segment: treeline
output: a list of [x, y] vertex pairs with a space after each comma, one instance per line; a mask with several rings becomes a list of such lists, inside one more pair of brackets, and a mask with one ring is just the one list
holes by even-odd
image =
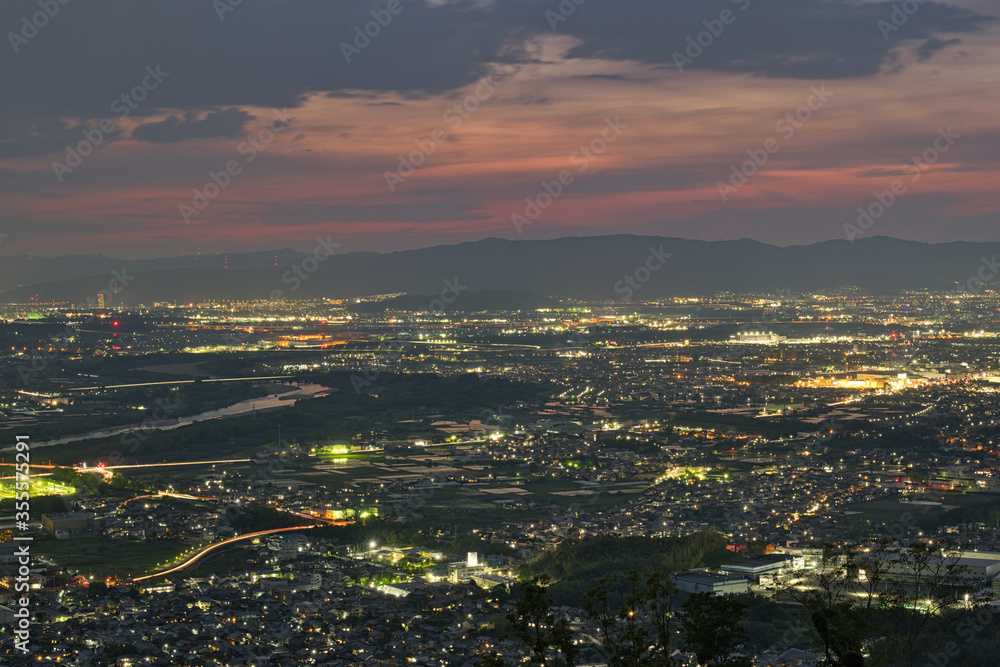
[[[67, 506], [62, 496], [56, 495], [45, 495], [31, 497], [30, 511], [30, 515], [33, 519], [37, 519], [43, 514], [49, 514], [63, 512], [67, 511]], [[0, 500], [0, 514], [7, 516], [13, 516], [16, 509], [16, 502], [15, 498], [5, 498]]]
[[990, 500], [948, 510], [921, 518], [920, 525], [924, 530], [932, 530], [942, 525], [949, 525], [977, 523], [982, 523], [993, 529], [1000, 528], [1000, 497]]
[[436, 537], [430, 528], [422, 526], [404, 527], [382, 520], [372, 520], [364, 522], [359, 522], [346, 526], [327, 527], [316, 529], [316, 536], [336, 541], [346, 546], [354, 546], [367, 549], [373, 543], [380, 547], [396, 548], [411, 547], [421, 547], [451, 555], [465, 556], [468, 552], [475, 552], [482, 555], [517, 556], [517, 551], [505, 545], [487, 542], [474, 535], [461, 535], [449, 540]]
[[674, 572], [699, 566], [711, 554], [725, 550], [725, 538], [717, 533], [705, 532], [686, 536], [657, 538], [596, 536], [578, 540], [565, 540], [556, 549], [545, 552], [521, 568], [523, 574], [528, 577], [547, 576], [556, 582], [552, 587], [553, 593], [561, 603], [573, 603], [605, 576], [619, 584], [627, 570]]
[[273, 508], [260, 506], [243, 508], [230, 518], [230, 524], [240, 534], [258, 531], [292, 527], [302, 525], [305, 521], [304, 519]]
[[672, 426], [688, 426], [728, 430], [765, 436], [773, 438], [790, 436], [802, 431], [814, 431], [816, 427], [797, 420], [788, 419], [779, 421], [764, 421], [751, 417], [699, 412], [695, 410], [664, 414], [663, 421]]
[[[566, 616], [554, 613], [553, 606], [557, 601], [545, 575], [518, 584], [513, 591], [514, 609], [503, 618], [501, 638], [517, 639], [529, 654], [529, 664], [546, 667], [567, 667], [604, 661], [611, 667], [664, 667], [680, 664], [673, 659], [678, 648], [694, 654], [699, 664], [711, 667], [751, 667], [752, 661], [743, 649], [749, 638], [746, 628], [747, 606], [736, 598], [703, 594], [692, 595], [683, 600], [675, 584], [659, 570], [644, 574], [633, 571], [617, 583], [607, 576], [586, 591], [576, 603], [595, 630], [578, 630]], [[475, 667], [504, 667], [510, 663], [494, 651], [475, 663]]]

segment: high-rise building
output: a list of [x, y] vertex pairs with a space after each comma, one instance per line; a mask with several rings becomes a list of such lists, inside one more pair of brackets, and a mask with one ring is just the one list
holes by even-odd
[[97, 296], [97, 305], [99, 309], [105, 309], [105, 296], [104, 292], [100, 292]]

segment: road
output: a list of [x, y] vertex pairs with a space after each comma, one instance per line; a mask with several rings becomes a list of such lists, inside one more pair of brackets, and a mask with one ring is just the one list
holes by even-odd
[[152, 386], [177, 385], [199, 383], [224, 382], [255, 381], [288, 380], [295, 380], [294, 376], [255, 376], [251, 377], [231, 378], [211, 378], [192, 380], [158, 381], [154, 382], [136, 383], [67, 388], [66, 392], [105, 390], [110, 389], [144, 387]]
[[237, 459], [198, 461], [170, 462], [166, 462], [146, 464], [135, 464], [112, 466], [101, 466], [95, 467], [75, 466], [74, 469], [77, 473], [84, 472], [97, 472], [105, 470], [122, 470], [180, 466], [220, 465], [251, 462], [255, 459], [245, 458]]
[[[141, 581], [182, 571], [190, 567], [214, 552], [228, 547], [239, 542], [270, 534], [293, 531], [300, 531], [323, 526], [344, 526], [351, 525], [352, 521], [341, 521], [325, 519], [298, 512], [287, 510], [278, 510], [308, 520], [313, 524], [253, 532], [227, 539], [201, 548], [180, 564], [163, 571], [135, 578], [133, 582]], [[213, 498], [208, 498], [165, 492], [160, 492], [156, 495], [192, 500], [216, 500]], [[130, 499], [127, 503], [137, 499], [152, 496], [142, 496]]]
[[213, 552], [239, 542], [270, 534], [293, 531], [300, 531], [321, 525], [320, 523], [315, 525], [272, 529], [237, 536], [202, 548], [180, 564], [169, 569], [140, 577], [133, 578], [133, 582], [137, 582], [171, 574], [187, 569]]

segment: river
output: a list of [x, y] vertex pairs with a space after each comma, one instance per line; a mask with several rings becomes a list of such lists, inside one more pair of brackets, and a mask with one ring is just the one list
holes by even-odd
[[[170, 430], [208, 420], [249, 414], [257, 410], [264, 410], [292, 406], [299, 400], [314, 398], [332, 390], [319, 384], [301, 384], [291, 391], [286, 391], [269, 394], [265, 396], [238, 402], [226, 407], [190, 416], [147, 423], [146, 422], [111, 428], [92, 431], [87, 433], [69, 436], [42, 442], [31, 441], [31, 449], [126, 434], [133, 431], [152, 430]], [[0, 451], [9, 451], [14, 447], [8, 447]]]

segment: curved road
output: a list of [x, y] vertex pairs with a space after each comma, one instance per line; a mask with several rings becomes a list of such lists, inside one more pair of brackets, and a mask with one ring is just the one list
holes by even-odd
[[323, 524], [317, 524], [309, 526], [299, 526], [273, 529], [249, 533], [206, 546], [178, 565], [166, 570], [132, 579], [133, 583], [174, 573], [186, 569], [202, 559], [209, 554], [219, 549], [231, 544], [261, 536], [280, 532], [299, 531], [319, 526]]
[[[315, 522], [313, 524], [259, 531], [238, 536], [208, 545], [200, 549], [187, 559], [178, 565], [166, 570], [131, 579], [135, 582], [166, 575], [185, 570], [215, 551], [235, 543], [257, 537], [281, 532], [300, 531], [329, 525], [344, 526], [349, 525], [353, 522], [323, 519], [306, 514], [285, 510], [280, 511]], [[161, 493], [161, 495], [190, 499], [200, 498], [181, 494]]]

